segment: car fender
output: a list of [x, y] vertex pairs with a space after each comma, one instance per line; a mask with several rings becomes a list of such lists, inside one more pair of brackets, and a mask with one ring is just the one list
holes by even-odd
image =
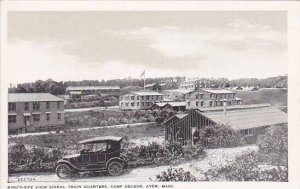
[[61, 164], [66, 164], [72, 168], [73, 169], [78, 170], [78, 168], [71, 164], [69, 161], [65, 160], [59, 160], [57, 163], [56, 167]]

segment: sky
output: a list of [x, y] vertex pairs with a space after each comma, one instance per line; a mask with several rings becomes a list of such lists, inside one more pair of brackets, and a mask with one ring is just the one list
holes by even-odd
[[287, 74], [287, 16], [285, 11], [180, 11], [158, 12], [154, 11], [144, 12], [102, 12], [8, 12], [8, 79], [10, 83], [32, 82], [39, 79], [45, 80], [50, 78], [57, 81], [82, 80], [120, 79], [129, 77], [138, 78], [145, 69], [147, 77], [184, 76], [189, 77], [210, 77], [219, 78], [223, 77], [231, 79], [242, 78], [263, 78]]

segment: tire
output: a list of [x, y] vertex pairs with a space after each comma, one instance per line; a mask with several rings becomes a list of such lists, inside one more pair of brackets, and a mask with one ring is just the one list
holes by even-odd
[[113, 161], [109, 163], [107, 169], [107, 173], [111, 176], [119, 176], [123, 171], [123, 164], [119, 161]]
[[66, 179], [71, 178], [71, 168], [66, 164], [59, 164], [56, 168], [56, 174], [59, 178], [63, 179]]

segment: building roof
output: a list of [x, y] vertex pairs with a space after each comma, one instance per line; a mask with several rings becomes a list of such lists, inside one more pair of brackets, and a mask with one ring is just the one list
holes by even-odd
[[217, 94], [232, 93], [236, 93], [234, 92], [229, 90], [221, 89], [205, 89], [202, 91], [205, 91], [211, 93]]
[[131, 92], [129, 93], [135, 94], [141, 96], [151, 96], [164, 95], [162, 94], [157, 92], [151, 91], [134, 91], [136, 92]]
[[188, 115], [189, 114], [176, 114], [172, 116], [164, 121], [161, 125], [163, 125], [174, 118], [175, 117], [179, 119], [180, 120]]
[[8, 102], [24, 102], [41, 101], [64, 101], [63, 99], [55, 96], [49, 93], [9, 93], [8, 96]]
[[156, 105], [160, 107], [164, 107], [166, 104], [169, 104], [164, 102], [162, 103], [157, 103], [153, 104], [153, 106]]
[[168, 105], [169, 103], [172, 107], [179, 106], [184, 106], [187, 104], [184, 102], [168, 102]]
[[83, 140], [78, 143], [81, 144], [96, 143], [106, 142], [113, 141], [118, 142], [122, 140], [122, 137], [110, 136], [104, 136], [102, 137], [96, 137], [88, 139]]
[[161, 92], [165, 92], [176, 93], [187, 94], [192, 92], [195, 90], [185, 89], [171, 89], [169, 90], [164, 90]]
[[233, 129], [238, 130], [253, 128], [266, 126], [278, 124], [287, 123], [287, 114], [276, 108], [271, 106], [266, 106], [268, 107], [262, 107], [243, 109], [228, 110], [225, 115], [223, 111], [206, 112], [202, 112], [198, 111], [200, 113], [210, 119], [216, 123], [224, 124], [226, 125], [230, 125]]
[[156, 85], [158, 83], [151, 83], [146, 85], [145, 84], [145, 88], [150, 87], [152, 87]]
[[68, 87], [67, 86], [66, 91], [79, 90], [109, 90], [113, 89], [117, 90], [121, 88], [118, 86], [72, 86], [74, 87], [70, 86], [72, 87]]
[[[229, 110], [238, 110], [249, 109], [265, 107], [270, 107], [271, 105], [267, 103], [263, 103], [265, 104], [258, 104], [242, 105], [235, 105], [227, 106], [226, 109]], [[214, 106], [210, 107], [210, 106], [205, 107], [203, 106], [204, 107], [200, 107], [197, 109], [201, 112], [205, 112], [218, 111], [222, 111], [224, 110], [224, 106]]]

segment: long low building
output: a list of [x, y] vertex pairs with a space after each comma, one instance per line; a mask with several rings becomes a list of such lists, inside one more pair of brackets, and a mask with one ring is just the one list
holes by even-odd
[[11, 133], [25, 132], [42, 131], [54, 129], [59, 128], [65, 124], [64, 113], [64, 100], [48, 93], [8, 93], [8, 131]]
[[85, 95], [92, 95], [96, 94], [101, 95], [115, 95], [119, 94], [120, 90], [120, 87], [118, 86], [71, 86], [66, 88], [66, 92], [69, 94], [71, 98], [80, 98]]
[[151, 91], [138, 91], [136, 92], [131, 92], [127, 94], [120, 96], [119, 103], [119, 108], [122, 110], [132, 110], [147, 109], [151, 109], [152, 105], [156, 103], [160, 103], [164, 101], [164, 95], [157, 92]]
[[[165, 139], [171, 141], [176, 141], [180, 142], [184, 145], [193, 143], [193, 139], [195, 136], [202, 128], [206, 126], [213, 126], [218, 124], [229, 125], [233, 129], [239, 133], [241, 137], [246, 137], [252, 139], [254, 139], [268, 127], [272, 125], [275, 125], [287, 123], [287, 114], [276, 108], [268, 104], [254, 104], [252, 105], [242, 105], [223, 107], [204, 107], [200, 109], [191, 110], [189, 114], [177, 115], [170, 118], [163, 123], [165, 127]], [[196, 136], [196, 137], [200, 138], [200, 141], [206, 144], [206, 141], [203, 141], [200, 136]]]
[[161, 110], [167, 110], [180, 111], [184, 111], [186, 110], [186, 106], [185, 102], [163, 102], [161, 103], [155, 103], [152, 107], [151, 109], [156, 110], [154, 109]]

